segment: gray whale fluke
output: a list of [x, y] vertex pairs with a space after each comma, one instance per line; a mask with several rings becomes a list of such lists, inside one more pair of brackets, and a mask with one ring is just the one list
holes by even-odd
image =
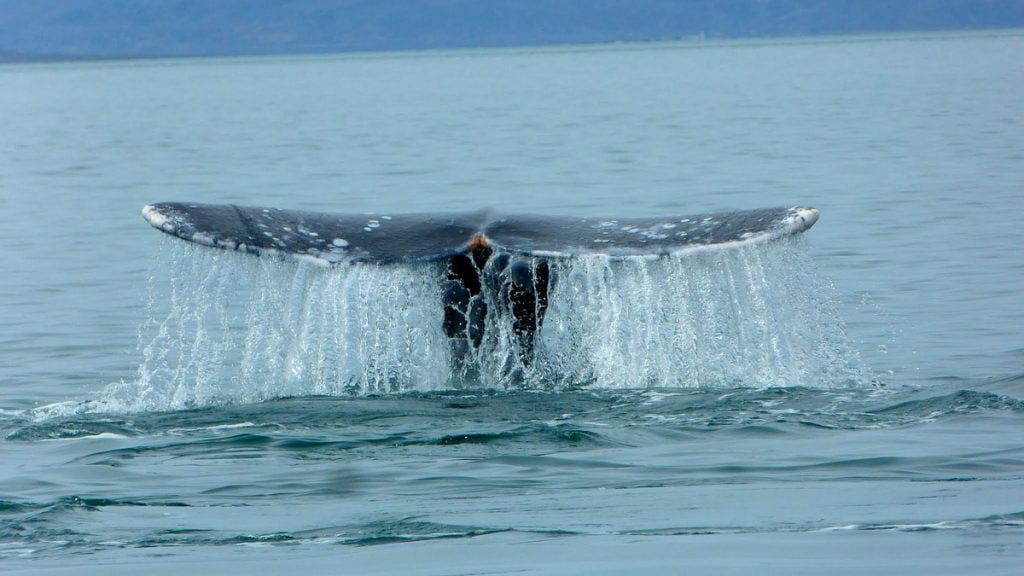
[[454, 359], [465, 359], [469, 350], [479, 348], [491, 313], [511, 317], [523, 365], [529, 364], [536, 334], [544, 321], [550, 284], [556, 281], [548, 261], [586, 256], [617, 258], [667, 256], [760, 243], [800, 233], [815, 225], [820, 212], [808, 207], [774, 208], [672, 217], [640, 218], [604, 218], [537, 215], [502, 215], [489, 210], [447, 214], [344, 215], [253, 207], [188, 203], [158, 203], [145, 206], [141, 213], [152, 226], [166, 233], [200, 245], [255, 254], [308, 261], [325, 266], [364, 263], [381, 265], [446, 262], [440, 290], [444, 303], [443, 329], [452, 346]]
[[251, 207], [186, 203], [158, 203], [145, 206], [141, 213], [150, 224], [166, 233], [202, 245], [250, 253], [311, 260], [324, 264], [356, 263], [397, 264], [445, 260], [483, 246], [508, 254], [549, 258], [569, 258], [586, 255], [602, 255], [612, 258], [667, 255], [734, 245], [756, 243], [802, 232], [812, 227], [820, 215], [816, 209], [803, 207], [763, 209], [673, 217], [641, 218], [605, 218], [538, 215], [501, 215], [488, 210], [453, 214], [433, 213], [382, 215], [345, 215]]

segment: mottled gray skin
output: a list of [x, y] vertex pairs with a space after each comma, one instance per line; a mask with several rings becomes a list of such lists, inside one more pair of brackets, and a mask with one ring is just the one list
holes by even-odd
[[341, 215], [242, 206], [181, 203], [163, 203], [146, 206], [144, 215], [151, 224], [167, 233], [200, 244], [258, 254], [270, 253], [294, 257], [310, 257], [329, 263], [361, 262], [395, 264], [444, 260], [469, 250], [474, 241], [481, 241], [494, 250], [513, 254], [559, 258], [601, 253], [610, 257], [662, 255], [703, 247], [775, 237], [807, 230], [817, 220], [817, 211], [806, 208], [778, 208], [673, 217], [643, 218], [586, 218], [540, 215], [500, 215], [488, 210], [455, 214]]

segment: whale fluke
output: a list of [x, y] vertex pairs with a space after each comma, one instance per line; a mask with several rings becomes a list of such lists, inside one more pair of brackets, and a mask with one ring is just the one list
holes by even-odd
[[548, 261], [596, 254], [614, 258], [661, 256], [758, 243], [802, 232], [814, 225], [820, 215], [814, 208], [794, 207], [658, 218], [581, 218], [540, 215], [501, 215], [488, 211], [449, 214], [341, 215], [251, 207], [181, 203], [162, 203], [145, 206], [142, 213], [151, 225], [166, 233], [201, 245], [261, 255], [272, 255], [330, 265], [350, 263], [390, 264], [446, 262], [437, 290], [445, 308], [441, 326], [450, 344], [454, 372], [468, 376], [474, 372], [476, 353], [499, 318], [510, 318], [517, 354], [505, 369], [512, 378], [532, 363], [536, 336], [543, 326], [551, 286], [559, 280]]
[[345, 215], [242, 206], [187, 203], [158, 203], [145, 206], [142, 212], [147, 222], [163, 232], [202, 245], [260, 255], [272, 255], [311, 260], [324, 264], [358, 263], [397, 264], [445, 260], [485, 248], [514, 255], [552, 259], [599, 254], [612, 258], [667, 255], [719, 247], [757, 243], [802, 232], [814, 225], [820, 215], [816, 209], [804, 207], [761, 209], [671, 217], [639, 218], [606, 218], [535, 215], [501, 215], [488, 210], [447, 214]]

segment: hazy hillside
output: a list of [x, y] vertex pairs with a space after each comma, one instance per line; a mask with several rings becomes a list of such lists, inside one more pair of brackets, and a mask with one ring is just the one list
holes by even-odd
[[715, 37], [742, 37], [1024, 27], [1024, 0], [491, 0], [0, 0], [0, 58], [30, 59], [41, 55], [71, 57], [112, 57], [320, 52], [659, 40], [696, 36]]

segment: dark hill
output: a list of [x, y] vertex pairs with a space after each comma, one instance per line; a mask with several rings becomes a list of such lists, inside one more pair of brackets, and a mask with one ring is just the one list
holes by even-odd
[[1024, 0], [628, 0], [4, 0], [0, 16], [0, 59], [34, 59], [48, 55], [63, 57], [127, 57], [225, 55], [478, 47], [601, 42], [667, 40], [691, 37], [728, 38], [1007, 28], [1024, 27]]

